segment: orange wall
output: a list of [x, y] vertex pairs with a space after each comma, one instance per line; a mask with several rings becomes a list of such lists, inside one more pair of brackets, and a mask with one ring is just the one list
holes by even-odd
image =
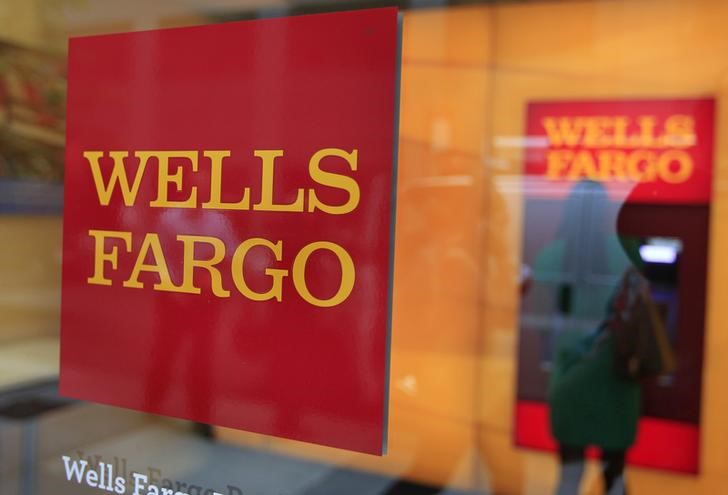
[[[497, 48], [494, 52], [492, 76], [493, 91], [489, 100], [489, 112], [493, 114], [493, 136], [513, 136], [522, 133], [525, 125], [523, 108], [531, 100], [661, 97], [694, 97], [714, 95], [718, 101], [715, 199], [713, 211], [706, 349], [702, 434], [702, 471], [699, 477], [671, 475], [656, 471], [631, 469], [629, 479], [635, 493], [720, 493], [728, 481], [728, 423], [722, 418], [727, 407], [722, 378], [728, 370], [720, 358], [728, 345], [728, 338], [723, 330], [728, 324], [728, 312], [720, 309], [720, 300], [726, 292], [727, 261], [716, 254], [728, 250], [727, 142], [719, 131], [726, 128], [728, 114], [722, 102], [728, 94], [727, 62], [728, 36], [722, 21], [728, 14], [728, 3], [712, 1], [662, 1], [546, 3], [497, 7], [493, 12], [493, 43]], [[499, 477], [498, 488], [505, 493], [545, 493], [555, 481], [556, 466], [552, 456], [523, 452], [498, 443], [499, 436], [485, 428], [483, 438], [487, 459], [497, 459], [496, 472], [520, 465], [521, 478]], [[501, 165], [505, 183], [508, 176], [521, 172], [521, 150], [493, 146], [490, 157]], [[514, 335], [515, 309], [509, 325], [489, 303], [485, 307], [487, 321], [499, 321], [485, 326], [486, 332]], [[484, 381], [498, 383], [501, 389], [513, 390], [515, 374], [511, 368], [508, 373], [493, 373], [486, 364]], [[486, 422], [500, 417], [499, 426], [511, 430], [509, 407], [504, 401], [500, 409], [493, 403], [492, 414], [483, 416]], [[506, 234], [514, 252], [518, 253], [520, 226]], [[485, 294], [497, 292], [501, 284], [488, 279]], [[484, 362], [492, 362], [490, 348], [485, 347]], [[588, 485], [592, 485], [597, 473], [592, 469]], [[514, 355], [516, 342], [513, 338], [509, 352]], [[513, 205], [514, 217], [519, 205]]]
[[57, 335], [59, 330], [60, 306], [61, 239], [61, 218], [57, 217], [0, 215], [0, 344], [13, 340], [33, 337]]

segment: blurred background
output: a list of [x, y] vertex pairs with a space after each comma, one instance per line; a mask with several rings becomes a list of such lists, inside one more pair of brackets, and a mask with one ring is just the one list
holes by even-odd
[[[683, 360], [695, 393], [683, 403], [655, 390], [649, 412], [659, 410], [661, 401], [673, 408], [690, 407], [690, 414], [676, 417], [693, 428], [688, 445], [670, 437], [647, 454], [653, 463], [637, 462], [626, 471], [630, 493], [717, 494], [728, 486], [728, 394], [723, 393], [728, 369], [728, 310], [722, 306], [728, 287], [728, 213], [728, 117], [724, 97], [728, 98], [728, 3], [716, 0], [432, 1], [201, 0], [0, 0], [0, 495], [98, 493], [65, 481], [61, 454], [110, 462], [121, 470], [154, 471], [160, 479], [178, 480], [201, 489], [214, 488], [233, 495], [437, 493], [550, 494], [558, 479], [558, 460], [540, 418], [521, 407], [542, 400], [551, 362], [551, 326], [528, 323], [558, 312], [554, 301], [544, 310], [534, 298], [561, 290], [561, 274], [539, 279], [538, 252], [560, 229], [566, 195], [534, 201], [525, 162], [534, 142], [529, 139], [529, 105], [534, 102], [714, 99], [715, 113], [709, 128], [712, 159], [695, 166], [713, 170], [712, 197], [699, 216], [701, 228], [666, 234], [660, 228], [640, 233], [688, 260], [690, 245], [701, 276], [689, 283], [698, 290], [680, 290], [682, 278], [674, 274], [663, 281], [663, 314], [693, 311], [692, 323], [681, 329], [673, 316], [671, 331], [690, 336], [691, 354]], [[236, 431], [205, 427], [104, 406], [66, 400], [57, 395], [67, 41], [69, 37], [211, 23], [397, 4], [404, 12], [390, 403], [389, 454], [381, 458]], [[598, 464], [591, 462], [582, 483], [582, 493], [602, 493]], [[690, 449], [687, 470], [658, 462], [671, 449]], [[654, 208], [653, 225], [668, 224], [681, 213], [667, 205]], [[575, 291], [614, 285], [619, 270], [588, 286], [573, 286]], [[590, 224], [586, 216], [595, 200], [586, 195], [574, 225]], [[604, 213], [612, 222], [625, 196], [604, 206]]]

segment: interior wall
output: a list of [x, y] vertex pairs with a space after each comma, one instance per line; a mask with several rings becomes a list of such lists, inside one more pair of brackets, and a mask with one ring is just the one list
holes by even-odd
[[7, 0], [0, 3], [0, 39], [31, 47], [40, 47], [44, 45], [45, 41], [45, 34], [43, 18], [41, 14], [42, 10], [37, 0]]
[[21, 339], [45, 336], [58, 336], [60, 313], [61, 245], [62, 222], [60, 216], [30, 216], [1, 214], [0, 219], [0, 344]]
[[[728, 264], [720, 254], [728, 250], [728, 183], [727, 142], [720, 129], [726, 129], [728, 114], [724, 102], [728, 93], [728, 64], [724, 59], [728, 49], [728, 36], [722, 21], [728, 14], [728, 3], [715, 1], [641, 0], [637, 1], [541, 2], [497, 6], [493, 10], [493, 41], [492, 92], [488, 101], [493, 120], [491, 137], [496, 144], [502, 136], [519, 136], [525, 131], [525, 107], [529, 101], [546, 100], [715, 97], [717, 102], [714, 193], [710, 250], [708, 308], [705, 351], [702, 430], [701, 471], [699, 476], [675, 475], [657, 471], [629, 468], [630, 489], [636, 493], [682, 494], [687, 493], [719, 494], [728, 480], [728, 426], [723, 417], [728, 405], [722, 378], [728, 371], [722, 357], [728, 349], [728, 313], [720, 305], [726, 291]], [[495, 493], [547, 493], [554, 485], [557, 469], [554, 456], [517, 449], [512, 446], [512, 409], [515, 387], [515, 371], [512, 359], [516, 355], [517, 291], [502, 292], [505, 313], [488, 295], [499, 293], [504, 282], [487, 276], [484, 331], [489, 335], [484, 352], [484, 383], [491, 383], [500, 399], [485, 410], [482, 442], [489, 467], [497, 473], [513, 472], [513, 476], [496, 476]], [[504, 145], [492, 147], [491, 156], [498, 164], [496, 181], [506, 190], [522, 170], [522, 150]], [[509, 201], [510, 228], [503, 230], [511, 253], [520, 253], [520, 201]], [[590, 493], [599, 493], [596, 466], [592, 466], [585, 488]], [[501, 366], [496, 365], [503, 353], [511, 357]], [[499, 428], [487, 428], [494, 421]]]

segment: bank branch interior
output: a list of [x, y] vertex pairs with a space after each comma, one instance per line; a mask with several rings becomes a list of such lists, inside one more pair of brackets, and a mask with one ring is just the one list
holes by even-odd
[[[716, 0], [347, 1], [283, 0], [0, 0], [0, 495], [54, 495], [114, 492], [113, 477], [129, 478], [126, 493], [153, 493], [134, 486], [134, 472], [150, 484], [190, 495], [407, 494], [613, 494], [716, 494], [728, 491], [728, 359], [728, 258], [728, 31], [728, 3]], [[401, 73], [399, 83], [396, 200], [386, 456], [372, 455], [68, 398], [58, 394], [68, 38], [232, 22], [397, 5], [401, 16]], [[614, 358], [598, 369], [600, 343], [612, 330], [616, 355], [634, 325], [648, 343], [640, 369]], [[76, 483], [68, 464], [84, 460], [107, 482]], [[642, 325], [614, 310], [632, 296], [642, 302]], [[592, 395], [599, 406], [585, 419], [574, 412]], [[186, 368], [206, 365], [193, 350], [182, 350]], [[583, 366], [584, 372], [566, 379], [569, 366]]]

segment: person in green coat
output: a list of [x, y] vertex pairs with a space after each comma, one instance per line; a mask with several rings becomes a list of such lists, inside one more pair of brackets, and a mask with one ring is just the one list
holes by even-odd
[[640, 413], [641, 389], [639, 382], [622, 378], [615, 373], [615, 344], [613, 336], [604, 325], [595, 332], [585, 336], [575, 332], [569, 332], [563, 336], [558, 345], [548, 392], [552, 436], [559, 442], [559, 453], [562, 469], [560, 483], [556, 493], [560, 495], [577, 494], [584, 463], [584, 452], [589, 445], [599, 447], [603, 464], [604, 485], [607, 493], [625, 494], [626, 490], [623, 476], [626, 452], [635, 441]]
[[[576, 183], [565, 203], [564, 216], [555, 240], [542, 248], [536, 257], [533, 268], [534, 282], [561, 280], [554, 293], [554, 300], [542, 299], [551, 309], [542, 308], [557, 315], [557, 321], [566, 321], [565, 328], [553, 330], [558, 336], [553, 358], [547, 399], [550, 407], [550, 422], [552, 435], [558, 441], [561, 470], [557, 495], [576, 495], [578, 491], [584, 467], [585, 450], [590, 446], [598, 447], [601, 453], [605, 491], [611, 494], [625, 494], [624, 472], [626, 452], [635, 441], [640, 413], [641, 389], [639, 382], [618, 376], [615, 370], [615, 340], [609, 329], [609, 321], [615, 310], [614, 301], [623, 287], [624, 276], [639, 262], [635, 242], [619, 237], [616, 226], [609, 223], [607, 195], [602, 185], [591, 181]], [[593, 283], [595, 273], [601, 274], [602, 283]]]

